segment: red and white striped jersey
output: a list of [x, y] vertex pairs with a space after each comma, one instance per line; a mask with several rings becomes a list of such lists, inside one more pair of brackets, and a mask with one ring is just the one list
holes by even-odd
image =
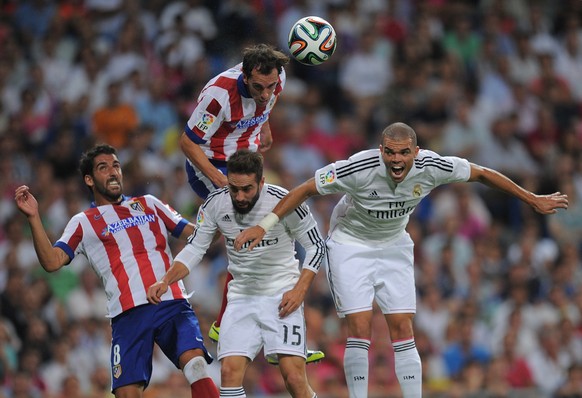
[[250, 95], [243, 81], [242, 62], [210, 80], [201, 92], [198, 98], [196, 107], [190, 117], [185, 128], [185, 133], [190, 139], [201, 147], [209, 159], [225, 161], [235, 152], [240, 149], [248, 149], [256, 153], [260, 144], [260, 131], [263, 124], [267, 122], [269, 115], [285, 85], [286, 77], [285, 70], [280, 71], [278, 84], [266, 106], [259, 107]]
[[[108, 301], [108, 317], [114, 317], [134, 307], [147, 303], [146, 290], [164, 275], [171, 265], [173, 259], [168, 242], [168, 231], [177, 238], [189, 222], [169, 206], [151, 195], [136, 197], [124, 197], [120, 204], [96, 206], [75, 215], [68, 223], [61, 237], [54, 245], [65, 251], [72, 261], [76, 254], [83, 254], [99, 276], [104, 286]], [[171, 285], [167, 292], [162, 296], [162, 300], [183, 299], [186, 295], [182, 281]]]

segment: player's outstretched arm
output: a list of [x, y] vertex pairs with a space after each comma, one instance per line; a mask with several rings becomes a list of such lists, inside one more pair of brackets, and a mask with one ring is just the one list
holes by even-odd
[[37, 199], [30, 193], [28, 186], [22, 185], [15, 190], [15, 195], [14, 199], [19, 210], [26, 216], [31, 228], [34, 247], [41, 266], [48, 272], [53, 272], [59, 269], [70, 261], [69, 257], [62, 249], [53, 247], [44, 228], [39, 212]]
[[537, 212], [541, 214], [555, 214], [559, 208], [568, 209], [568, 199], [567, 195], [557, 192], [547, 195], [538, 195], [527, 190], [517, 184], [509, 178], [501, 173], [495, 170], [474, 164], [471, 164], [471, 175], [468, 181], [475, 182], [480, 182], [490, 187], [498, 189], [518, 198], [532, 207]]
[[182, 262], [174, 261], [172, 265], [161, 279], [153, 284], [149, 287], [147, 293], [147, 297], [148, 301], [152, 304], [159, 304], [161, 301], [161, 297], [168, 289], [169, 285], [178, 281], [186, 277], [189, 273], [189, 269]]
[[248, 228], [239, 233], [235, 239], [234, 244], [235, 250], [239, 251], [245, 243], [251, 241], [247, 251], [251, 251], [262, 239], [266, 233], [270, 229], [282, 218], [288, 214], [310, 197], [319, 194], [313, 177], [302, 184], [293, 189], [286, 195], [281, 200], [269, 214], [256, 226]]

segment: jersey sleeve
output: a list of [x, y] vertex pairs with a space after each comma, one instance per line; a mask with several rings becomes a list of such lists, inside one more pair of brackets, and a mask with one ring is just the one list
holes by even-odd
[[212, 86], [200, 95], [197, 105], [190, 117], [185, 128], [185, 133], [191, 140], [197, 144], [201, 144], [207, 142], [216, 132], [224, 120], [224, 109], [220, 102], [215, 96], [209, 93], [213, 90]]
[[317, 273], [325, 256], [325, 243], [319, 230], [316, 222], [306, 204], [302, 204], [288, 215], [283, 218], [283, 222], [289, 232], [290, 236], [298, 241], [306, 251], [303, 267]]
[[217, 224], [212, 215], [212, 210], [207, 207], [208, 201], [202, 206], [201, 206], [197, 214], [196, 222], [193, 234], [188, 239], [188, 241], [184, 248], [179, 252], [175, 258], [175, 260], [185, 264], [190, 271], [199, 264], [211, 243], [217, 230]]
[[79, 214], [70, 219], [61, 236], [53, 246], [62, 249], [67, 255], [71, 261], [74, 259], [75, 255], [83, 252], [82, 247], [82, 242], [84, 234], [81, 222], [81, 214]]
[[318, 169], [315, 173], [315, 181], [318, 192], [322, 195], [345, 192], [355, 183], [355, 173], [339, 173], [338, 170], [344, 170], [350, 166], [351, 162], [350, 160], [341, 160]]
[[170, 231], [171, 235], [175, 237], [179, 237], [187, 224], [189, 222], [184, 218], [175, 210], [169, 205], [163, 202], [159, 199], [151, 195], [146, 195], [147, 200], [152, 201], [155, 210], [157, 214], [157, 216], [161, 218], [168, 231]]
[[441, 158], [446, 162], [449, 162], [453, 164], [452, 172], [442, 172], [437, 176], [440, 184], [444, 184], [460, 182], [465, 182], [469, 180], [471, 172], [471, 167], [469, 161], [463, 158], [456, 157], [452, 156], [445, 156]]

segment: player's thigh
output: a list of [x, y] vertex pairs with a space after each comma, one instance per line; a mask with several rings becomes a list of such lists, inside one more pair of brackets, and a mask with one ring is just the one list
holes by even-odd
[[406, 313], [416, 313], [416, 293], [414, 271], [414, 257], [413, 253], [414, 245], [408, 234], [406, 234], [391, 244], [389, 250], [378, 249], [374, 266], [376, 271], [375, 280], [375, 291], [376, 301], [383, 314]]
[[282, 319], [279, 315], [279, 305], [281, 301], [281, 296], [277, 297], [266, 297], [263, 301], [263, 311], [261, 314], [261, 322], [263, 329], [265, 343], [264, 346], [264, 352], [265, 356], [273, 354], [281, 354], [299, 357], [304, 361], [306, 357], [306, 329], [303, 304], [293, 312]]
[[256, 356], [262, 347], [264, 342], [261, 328], [258, 322], [258, 315], [262, 309], [260, 300], [255, 296], [249, 296], [229, 299], [221, 322], [220, 337], [218, 344], [218, 359], [221, 360], [228, 356], [243, 356], [253, 360]]
[[[123, 386], [136, 385], [147, 386], [151, 378], [154, 341], [154, 320], [155, 314], [151, 307], [147, 305], [134, 308], [114, 318], [111, 323], [112, 327], [111, 364], [112, 387], [114, 391]], [[134, 391], [131, 387], [123, 391]]]
[[[208, 195], [216, 190], [217, 188], [208, 177], [205, 176], [200, 170], [195, 167], [186, 159], [185, 166], [189, 183], [194, 192], [202, 199], [206, 199]], [[213, 164], [214, 166], [224, 174], [226, 175], [226, 166], [222, 166]]]
[[338, 313], [342, 318], [346, 314], [370, 310], [372, 309], [375, 291], [374, 288], [374, 277], [375, 271], [372, 267], [375, 259], [375, 253], [373, 249], [361, 246], [351, 245], [336, 242], [331, 239], [327, 241], [328, 254], [327, 269], [327, 276], [330, 288], [336, 307]]
[[204, 344], [202, 333], [200, 329], [198, 318], [187, 300], [173, 300], [171, 301], [165, 301], [156, 306], [156, 335], [155, 340], [166, 356], [174, 363], [176, 367], [180, 368], [186, 363], [181, 363], [180, 359], [183, 354], [187, 353], [191, 357], [200, 352], [209, 364], [213, 360]]

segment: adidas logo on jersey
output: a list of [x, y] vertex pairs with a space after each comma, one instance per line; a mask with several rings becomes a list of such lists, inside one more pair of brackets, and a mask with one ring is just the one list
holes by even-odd
[[231, 222], [231, 217], [230, 219], [229, 215], [225, 215], [222, 219], [222, 221], [229, 222]]
[[368, 198], [379, 198], [379, 196], [375, 190], [371, 192], [368, 196]]

